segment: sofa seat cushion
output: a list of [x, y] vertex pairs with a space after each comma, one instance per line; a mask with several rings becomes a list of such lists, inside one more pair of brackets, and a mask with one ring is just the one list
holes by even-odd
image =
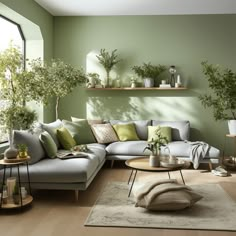
[[[97, 169], [105, 159], [105, 147], [96, 143], [88, 145], [91, 153], [88, 153], [88, 157], [84, 158], [74, 158], [63, 160], [56, 158], [53, 159], [49, 158], [44, 159], [34, 164], [29, 166], [30, 178], [31, 183], [76, 183], [87, 182], [90, 178], [96, 171]], [[26, 182], [28, 181], [27, 176], [27, 170], [25, 165], [20, 167], [21, 181]], [[12, 174], [13, 176], [17, 175], [17, 168], [12, 168]], [[0, 178], [2, 177], [3, 171], [2, 169], [0, 173]]]
[[[147, 145], [147, 141], [145, 141], [139, 140], [141, 141], [136, 141], [116, 142], [112, 143], [106, 147], [107, 155], [111, 155], [136, 156], [147, 156], [151, 154], [149, 150], [145, 150], [145, 152], [143, 152], [144, 149]], [[188, 157], [190, 156], [191, 146], [189, 143], [182, 141], [176, 141], [174, 142], [169, 142], [168, 146], [170, 150], [170, 154], [181, 157]], [[216, 147], [210, 146], [210, 147], [206, 156], [206, 158], [219, 158], [220, 152]], [[169, 154], [168, 148], [164, 147], [161, 147], [161, 154], [165, 155]]]
[[106, 148], [106, 152], [107, 150], [108, 155], [114, 154], [119, 155], [129, 155], [133, 156], [138, 155], [138, 156], [143, 155], [145, 155], [143, 151], [144, 149], [147, 145], [147, 141], [139, 140], [141, 141], [130, 141], [120, 142], [116, 142], [109, 144]]
[[[168, 146], [170, 150], [170, 154], [175, 156], [184, 157], [189, 157], [190, 155], [191, 150], [191, 146], [188, 142], [180, 141], [176, 141], [174, 142], [170, 142], [168, 145]], [[206, 158], [210, 157], [213, 158], [219, 158], [220, 152], [218, 149], [212, 146], [211, 145], [206, 155]], [[168, 149], [164, 147], [161, 148], [161, 152], [162, 154], [166, 154], [168, 155], [169, 153]]]

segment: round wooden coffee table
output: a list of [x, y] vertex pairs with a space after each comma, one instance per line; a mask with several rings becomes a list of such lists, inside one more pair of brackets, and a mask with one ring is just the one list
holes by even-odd
[[156, 172], [168, 172], [168, 174], [170, 180], [170, 174], [169, 172], [174, 171], [179, 171], [183, 182], [185, 185], [185, 179], [184, 181], [183, 175], [181, 170], [189, 168], [190, 164], [189, 162], [185, 161], [183, 166], [173, 167], [174, 168], [160, 167], [153, 167], [149, 166], [149, 157], [145, 156], [146, 157], [139, 157], [130, 159], [125, 162], [126, 165], [132, 169], [131, 173], [128, 180], [128, 185], [130, 182], [131, 178], [134, 172], [134, 175], [129, 192], [128, 197], [130, 196], [136, 177], [137, 173], [137, 171]]

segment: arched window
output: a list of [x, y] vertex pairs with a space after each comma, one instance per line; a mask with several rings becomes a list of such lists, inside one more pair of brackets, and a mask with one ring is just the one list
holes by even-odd
[[[22, 31], [20, 25], [15, 22], [14, 22], [7, 18], [2, 15], [0, 15], [0, 36], [1, 34], [0, 41], [0, 51], [4, 51], [5, 49], [9, 47], [11, 41], [13, 45], [18, 47], [21, 51], [25, 59], [25, 39]], [[0, 127], [0, 143], [8, 141], [7, 140], [7, 134], [3, 131], [3, 127]], [[5, 105], [5, 101], [4, 100], [0, 100], [0, 107], [4, 106]]]

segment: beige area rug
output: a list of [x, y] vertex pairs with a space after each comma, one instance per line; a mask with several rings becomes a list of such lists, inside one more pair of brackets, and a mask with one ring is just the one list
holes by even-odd
[[114, 182], [108, 184], [103, 191], [91, 211], [84, 226], [120, 227], [134, 227], [149, 228], [184, 229], [220, 230], [229, 231], [236, 231], [236, 204], [222, 188], [219, 184], [192, 185], [191, 187], [203, 196], [205, 197], [193, 206], [193, 207], [179, 211], [171, 212], [152, 212], [142, 208], [138, 208], [134, 207], [134, 201], [132, 195], [128, 199], [128, 186], [126, 183]]

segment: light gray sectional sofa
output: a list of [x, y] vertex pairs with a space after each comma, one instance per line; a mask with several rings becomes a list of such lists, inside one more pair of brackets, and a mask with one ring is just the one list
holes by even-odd
[[[190, 134], [190, 123], [187, 121], [169, 121], [147, 120], [128, 121], [126, 122], [118, 120], [111, 120], [109, 121], [112, 125], [120, 123], [134, 123], [137, 134], [140, 140], [136, 141], [115, 142], [107, 144], [92, 143], [87, 145], [90, 150], [87, 158], [76, 158], [64, 160], [46, 158], [44, 150], [40, 142], [37, 134], [31, 134], [26, 131], [15, 131], [15, 143], [26, 143], [29, 148], [29, 154], [33, 157], [29, 166], [31, 184], [32, 188], [39, 189], [61, 189], [76, 190], [77, 194], [79, 190], [86, 190], [89, 185], [101, 168], [106, 160], [111, 160], [112, 164], [116, 160], [126, 160], [135, 157], [147, 155], [151, 154], [147, 150], [144, 154], [143, 151], [147, 144], [148, 132], [148, 126], [154, 126], [158, 125], [171, 127], [172, 137], [172, 141], [169, 145], [171, 154], [188, 159], [190, 154], [191, 146], [186, 140], [189, 140]], [[201, 162], [209, 162], [218, 163], [220, 154], [219, 150], [211, 146], [206, 156]], [[26, 166], [21, 166], [21, 179], [23, 183], [27, 180]], [[166, 149], [161, 149], [162, 153], [168, 154]], [[13, 175], [17, 174], [16, 171], [13, 167]], [[0, 173], [2, 175], [2, 169]]]

